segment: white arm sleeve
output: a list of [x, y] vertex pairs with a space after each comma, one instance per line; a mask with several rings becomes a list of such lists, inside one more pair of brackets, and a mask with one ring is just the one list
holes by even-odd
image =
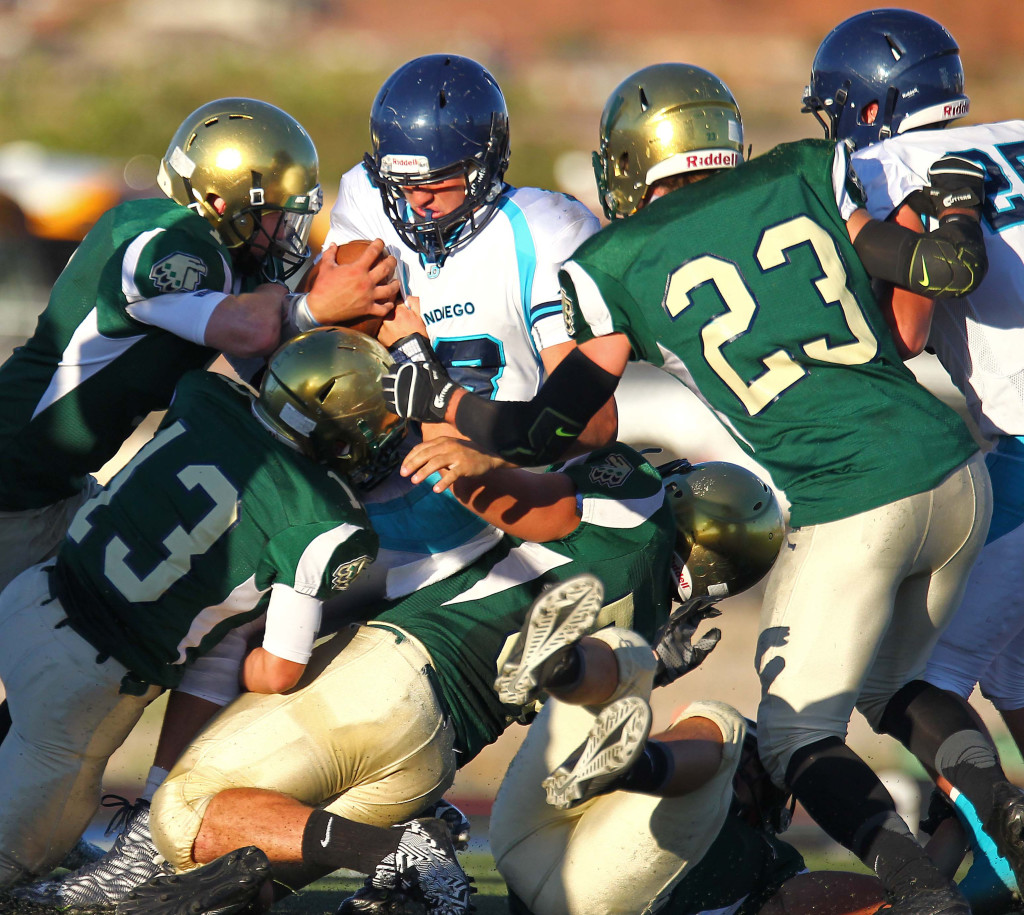
[[323, 243], [324, 250], [331, 244], [343, 245], [352, 240], [384, 237], [385, 225], [389, 228], [379, 193], [373, 185], [361, 162], [341, 177], [337, 198], [330, 215], [330, 227]]
[[205, 345], [205, 331], [211, 316], [218, 305], [227, 297], [225, 293], [209, 290], [202, 290], [191, 293], [169, 293], [129, 303], [126, 308], [127, 313], [133, 318], [144, 323], [159, 327], [196, 344]]
[[272, 587], [266, 618], [266, 628], [262, 647], [275, 656], [301, 664], [307, 663], [319, 630], [322, 612], [322, 602], [316, 598], [303, 594], [284, 584], [275, 583]]

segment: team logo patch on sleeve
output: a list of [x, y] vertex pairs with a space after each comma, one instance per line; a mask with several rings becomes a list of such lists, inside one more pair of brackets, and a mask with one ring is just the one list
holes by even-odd
[[362, 572], [373, 560], [367, 555], [363, 556], [340, 565], [331, 574], [331, 588], [335, 591], [345, 591], [355, 581]]
[[564, 288], [560, 288], [563, 319], [567, 334], [571, 337], [575, 336], [575, 328], [573, 304], [568, 294]]
[[616, 454], [610, 454], [603, 463], [596, 465], [590, 470], [589, 479], [593, 484], [607, 488], [613, 488], [621, 486], [633, 472], [634, 468], [623, 456]]
[[155, 263], [150, 271], [149, 278], [160, 292], [192, 292], [197, 289], [208, 272], [208, 267], [202, 259], [184, 252], [175, 252]]

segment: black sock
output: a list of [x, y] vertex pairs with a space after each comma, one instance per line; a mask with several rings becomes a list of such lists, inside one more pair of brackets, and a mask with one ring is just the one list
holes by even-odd
[[302, 841], [302, 852], [303, 862], [333, 869], [346, 868], [365, 874], [372, 875], [377, 865], [388, 855], [397, 850], [403, 830], [399, 829], [373, 826], [354, 822], [321, 809], [316, 809], [311, 814], [304, 829]]
[[937, 773], [945, 778], [971, 801], [983, 823], [987, 820], [993, 805], [993, 791], [996, 784], [1006, 780], [991, 738], [983, 732], [968, 703], [959, 696], [922, 681], [912, 681], [896, 693], [887, 705], [880, 723], [880, 731], [896, 737], [925, 767], [932, 774]]
[[852, 852], [877, 875], [888, 893], [901, 894], [911, 887], [946, 886], [946, 881], [934, 866], [896, 811], [893, 799], [870, 767], [837, 737], [829, 737], [797, 750], [790, 759], [785, 781], [809, 814], [829, 836]]
[[623, 790], [641, 793], [656, 794], [662, 789], [674, 771], [674, 759], [668, 747], [663, 743], [649, 739], [642, 754], [631, 767], [610, 786], [609, 790]]
[[1, 745], [12, 725], [12, 721], [8, 703], [4, 699], [0, 704], [0, 743]]
[[542, 686], [548, 690], [554, 689], [563, 691], [576, 686], [582, 681], [584, 672], [584, 660], [578, 644], [574, 643], [562, 649], [546, 661], [541, 673], [540, 681]]

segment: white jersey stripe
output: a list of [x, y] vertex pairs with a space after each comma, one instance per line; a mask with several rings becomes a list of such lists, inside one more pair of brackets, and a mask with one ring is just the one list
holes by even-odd
[[144, 339], [144, 335], [116, 338], [108, 338], [101, 335], [98, 329], [98, 312], [94, 307], [75, 331], [46, 390], [34, 409], [33, 418], [55, 402], [75, 389], [119, 357], [138, 341]]

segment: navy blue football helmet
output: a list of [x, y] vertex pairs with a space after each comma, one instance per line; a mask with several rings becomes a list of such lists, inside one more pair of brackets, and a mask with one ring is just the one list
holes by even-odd
[[[825, 129], [826, 138], [847, 141], [856, 149], [915, 128], [927, 126], [938, 127], [969, 112], [969, 99], [964, 93], [964, 75], [958, 47], [950, 33], [936, 21], [919, 13], [902, 9], [878, 9], [856, 15], [839, 24], [821, 43], [813, 61], [810, 85], [805, 89], [802, 112], [812, 112]], [[872, 123], [865, 123], [864, 112], [875, 101], [879, 110]]]
[[[417, 58], [403, 65], [384, 82], [372, 106], [370, 120], [372, 151], [364, 157], [364, 164], [380, 192], [388, 217], [405, 243], [433, 263], [441, 264], [447, 255], [467, 242], [494, 214], [493, 202], [504, 188], [503, 179], [509, 156], [508, 110], [502, 92], [491, 74], [477, 62], [457, 55], [435, 54]], [[435, 183], [458, 176], [466, 178], [466, 201], [452, 213], [436, 218], [420, 218], [406, 203], [402, 188]]]

